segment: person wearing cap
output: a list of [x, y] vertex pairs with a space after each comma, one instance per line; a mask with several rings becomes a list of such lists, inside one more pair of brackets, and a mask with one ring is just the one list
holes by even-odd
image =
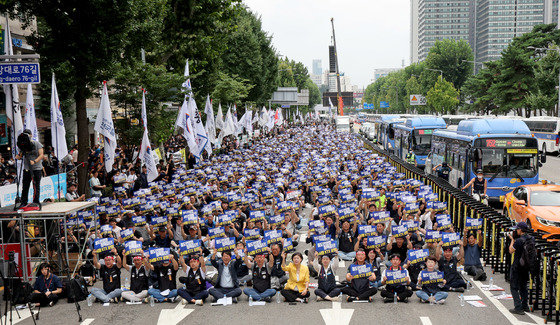
[[[475, 278], [472, 279], [476, 280], [485, 281], [487, 277], [485, 272], [480, 261], [482, 249], [483, 241], [482, 231], [479, 229], [477, 233], [470, 231], [472, 232], [468, 232], [465, 228], [465, 233], [463, 241], [464, 243], [464, 268], [467, 273]], [[478, 234], [478, 240], [476, 239]]]
[[242, 294], [242, 290], [239, 287], [239, 280], [237, 276], [237, 270], [242, 262], [242, 259], [237, 259], [232, 262], [232, 255], [231, 251], [223, 251], [220, 261], [216, 259], [217, 249], [213, 249], [210, 261], [213, 266], [218, 270], [218, 280], [214, 288], [209, 288], [209, 293], [213, 296], [216, 301], [224, 297], [232, 297], [234, 302], [237, 302], [237, 298]]
[[510, 241], [509, 252], [514, 255], [513, 262], [510, 269], [510, 287], [514, 303], [514, 308], [509, 310], [512, 313], [522, 315], [526, 312], [530, 311], [528, 304], [528, 297], [527, 284], [529, 280], [529, 269], [520, 264], [521, 257], [523, 253], [525, 241], [530, 239], [527, 233], [530, 230], [526, 222], [518, 222], [513, 231], [513, 233], [509, 234]]
[[62, 292], [62, 284], [59, 278], [51, 273], [50, 266], [48, 263], [44, 263], [39, 266], [40, 274], [37, 278], [33, 286], [33, 291], [30, 297], [30, 302], [42, 307], [48, 306], [52, 306], [58, 302], [59, 296]]
[[369, 277], [364, 277], [354, 278], [350, 271], [353, 265], [369, 265], [368, 268], [372, 266], [366, 263], [366, 253], [363, 249], [359, 249], [356, 253], [356, 258], [354, 262], [348, 267], [348, 271], [346, 275], [346, 280], [351, 284], [348, 286], [343, 288], [341, 292], [348, 296], [346, 301], [350, 302], [358, 300], [373, 302], [373, 297], [377, 292], [377, 288], [370, 286], [370, 282], [374, 282], [377, 278], [373, 271]]
[[100, 272], [100, 276], [103, 282], [103, 289], [95, 287], [91, 289], [91, 294], [103, 303], [107, 303], [111, 302], [118, 303], [120, 297], [122, 292], [121, 285], [121, 273], [122, 261], [115, 248], [111, 250], [112, 255], [104, 256], [104, 265], [99, 264], [98, 253], [93, 250], [93, 264]]
[[438, 244], [438, 248], [436, 251], [436, 257], [438, 260], [438, 264], [439, 270], [444, 272], [444, 276], [446, 283], [443, 288], [445, 291], [464, 292], [467, 286], [466, 283], [457, 269], [458, 262], [464, 257], [464, 249], [463, 242], [461, 239], [459, 242], [459, 250], [456, 256], [453, 256], [453, 246], [447, 246], [443, 247], [443, 257], [441, 254], [443, 242], [441, 240]]
[[[251, 271], [253, 288], [245, 288], [243, 291], [245, 295], [252, 297], [253, 301], [263, 301], [270, 302], [272, 297], [276, 294], [276, 290], [271, 288], [271, 270], [274, 263], [274, 260], [270, 255], [267, 262], [265, 253], [256, 254], [253, 261], [246, 254], [244, 257], [244, 262]], [[267, 251], [271, 251], [269, 247]]]
[[68, 188], [67, 194], [65, 195], [66, 201], [71, 202], [85, 201], [85, 194], [79, 195], [77, 191], [76, 185], [75, 183], [71, 183]]
[[204, 257], [194, 254], [188, 257], [188, 266], [182, 257], [180, 259], [181, 265], [187, 277], [180, 277], [179, 280], [185, 287], [177, 290], [177, 294], [182, 298], [182, 304], [193, 304], [202, 306], [205, 300], [210, 295], [206, 288], [206, 267]]
[[157, 302], [174, 302], [177, 296], [176, 275], [179, 268], [178, 264], [173, 255], [174, 254], [169, 254], [168, 258], [154, 266], [152, 263], [147, 263], [146, 266], [157, 275], [158, 281], [158, 288], [152, 288], [148, 290], [148, 295], [153, 296]]
[[[412, 290], [410, 290], [408, 286], [411, 283], [408, 271], [401, 266], [401, 258], [400, 254], [392, 254], [390, 257], [391, 266], [384, 270], [382, 274], [381, 285], [385, 285], [385, 289], [381, 290], [381, 295], [384, 299], [384, 302], [389, 302], [394, 300], [395, 293], [399, 302], [407, 302], [408, 298], [412, 296]], [[387, 271], [399, 270], [405, 272], [405, 283], [386, 284], [387, 280]]]
[[147, 298], [149, 288], [148, 283], [149, 273], [147, 265], [148, 263], [148, 259], [143, 257], [145, 256], [142, 250], [139, 255], [133, 256], [132, 260], [134, 265], [130, 266], [125, 262], [123, 266], [126, 270], [130, 272], [130, 290], [123, 291], [121, 295], [123, 299], [124, 299], [132, 303], [141, 303], [143, 299]]
[[150, 225], [150, 239], [156, 243], [154, 244], [158, 247], [168, 248], [172, 247], [178, 247], [177, 243], [173, 239], [173, 233], [171, 229], [171, 223], [169, 222], [164, 226], [159, 226], [157, 229], [157, 235], [153, 229], [154, 227]]
[[338, 258], [334, 257], [329, 254], [327, 254], [320, 256], [315, 251], [316, 258], [314, 261], [314, 269], [319, 270], [318, 281], [318, 287], [314, 292], [317, 297], [317, 301], [325, 300], [332, 301], [338, 301], [338, 297], [341, 292], [341, 289], [337, 288], [336, 278], [335, 278], [338, 265]]
[[437, 172], [438, 177], [443, 179], [447, 181], [449, 180], [449, 175], [451, 171], [451, 168], [449, 167], [447, 162], [442, 162], [442, 163], [435, 166], [432, 169], [433, 172]]
[[[417, 285], [421, 286], [421, 290], [417, 290], [415, 293], [422, 302], [431, 302], [441, 304], [443, 304], [449, 293], [441, 290], [441, 286], [437, 283], [422, 283], [422, 274], [426, 272], [432, 272], [436, 271], [437, 261], [435, 256], [430, 255], [426, 261], [426, 269], [421, 271], [418, 276]], [[445, 278], [443, 281], [443, 285], [445, 285]]]
[[484, 198], [486, 197], [487, 189], [487, 180], [483, 177], [483, 173], [482, 169], [477, 169], [476, 172], [476, 177], [472, 178], [462, 189], [463, 191], [468, 188], [472, 186], [472, 195], [475, 200], [480, 201]]

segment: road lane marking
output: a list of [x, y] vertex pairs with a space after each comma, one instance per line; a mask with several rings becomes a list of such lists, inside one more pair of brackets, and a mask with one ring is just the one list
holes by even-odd
[[324, 321], [326, 325], [348, 325], [353, 315], [354, 309], [341, 309], [341, 302], [332, 302], [332, 309], [321, 309], [319, 310]]
[[161, 310], [158, 320], [157, 324], [160, 325], [177, 324], [195, 310], [193, 309], [185, 309], [180, 301], [173, 309], [165, 309]]
[[420, 317], [421, 323], [424, 325], [432, 325], [432, 323], [429, 317]]
[[94, 320], [93, 318], [89, 318], [85, 319], [82, 323], [79, 324], [82, 325], [87, 325], [91, 324]]
[[506, 318], [511, 324], [515, 325], [519, 325], [534, 324], [532, 323], [524, 322], [519, 320], [512, 314], [509, 311], [499, 300], [494, 298], [492, 292], [490, 291], [482, 290], [481, 285], [483, 284], [479, 281], [475, 281], [473, 280], [472, 282], [490, 301]]

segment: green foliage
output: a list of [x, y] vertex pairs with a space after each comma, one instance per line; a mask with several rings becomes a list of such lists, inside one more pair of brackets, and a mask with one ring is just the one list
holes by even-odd
[[307, 88], [309, 91], [309, 107], [313, 107], [316, 105], [321, 104], [322, 100], [321, 92], [316, 84], [312, 82], [313, 81], [309, 78], [308, 78], [305, 83], [304, 88]]
[[453, 87], [452, 83], [445, 80], [445, 79], [441, 79], [436, 82], [433, 88], [429, 90], [426, 97], [429, 105], [433, 107], [436, 112], [443, 114], [449, 113], [454, 111], [459, 103], [459, 91]]
[[216, 102], [220, 102], [223, 104], [240, 104], [248, 96], [250, 92], [254, 85], [249, 84], [248, 80], [239, 78], [237, 75], [230, 76], [222, 72], [218, 74], [219, 80], [211, 95], [211, 96]]
[[[462, 61], [473, 61], [473, 56], [472, 51], [468, 43], [463, 40], [444, 39], [436, 41], [434, 45], [430, 50], [425, 62], [427, 68], [440, 70], [443, 71], [443, 77], [452, 83], [457, 89], [461, 88], [464, 83], [472, 73], [473, 63]], [[436, 74], [440, 72], [432, 72]]]

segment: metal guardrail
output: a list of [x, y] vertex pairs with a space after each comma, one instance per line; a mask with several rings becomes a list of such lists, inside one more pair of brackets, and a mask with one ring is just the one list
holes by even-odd
[[[387, 158], [387, 161], [397, 168], [397, 172], [404, 173], [409, 178], [417, 179], [432, 187], [433, 192], [437, 194], [440, 201], [447, 202], [449, 213], [456, 231], [462, 232], [466, 222], [466, 218], [483, 218], [483, 224], [482, 233], [483, 239], [482, 256], [485, 266], [490, 266], [494, 274], [503, 273], [505, 278], [509, 283], [509, 273], [513, 257], [509, 252], [510, 239], [507, 234], [516, 222], [491, 208], [475, 200], [464, 192], [452, 186], [447, 182], [433, 175], [428, 175], [423, 171], [386, 151], [378, 148], [371, 141], [358, 134], [368, 148]], [[558, 244], [545, 240], [539, 233], [531, 232], [528, 234], [534, 237], [537, 251], [540, 270], [536, 276], [532, 276], [529, 283], [529, 305], [532, 311], [541, 311], [541, 315], [545, 317], [545, 322], [553, 322], [560, 325], [560, 250]]]

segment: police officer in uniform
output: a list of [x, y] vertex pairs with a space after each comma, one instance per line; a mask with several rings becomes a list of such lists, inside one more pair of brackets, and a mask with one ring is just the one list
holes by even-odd
[[449, 174], [451, 170], [451, 169], [446, 162], [442, 162], [442, 164], [438, 165], [433, 168], [433, 171], [436, 172], [437, 170], [438, 177], [443, 179], [447, 181], [449, 181]]
[[198, 305], [203, 305], [204, 301], [210, 295], [206, 289], [206, 282], [205, 278], [206, 268], [205, 262], [203, 256], [192, 255], [189, 259], [189, 265], [187, 266], [183, 258], [180, 258], [181, 265], [187, 276], [179, 278], [179, 281], [185, 285], [185, 288], [178, 289], [178, 296], [182, 297], [182, 303], [187, 304], [188, 303]]
[[410, 164], [412, 164], [416, 165], [416, 158], [414, 152], [410, 152], [406, 154], [405, 160]]
[[256, 254], [253, 262], [248, 256], [244, 256], [244, 262], [251, 271], [252, 273], [253, 288], [245, 288], [243, 291], [245, 295], [252, 297], [253, 301], [263, 301], [270, 302], [272, 296], [276, 295], [276, 290], [271, 288], [271, 270], [274, 264], [274, 257], [270, 254], [268, 263], [265, 263], [266, 259], [265, 254]]

